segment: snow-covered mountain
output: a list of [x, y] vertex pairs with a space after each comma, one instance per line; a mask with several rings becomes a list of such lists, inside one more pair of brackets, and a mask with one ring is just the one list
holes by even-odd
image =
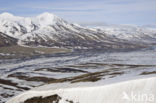
[[[138, 43], [138, 39], [136, 38], [139, 38], [139, 40], [145, 39], [149, 40], [150, 39], [155, 40], [154, 36], [153, 36], [156, 31], [156, 30], [152, 30], [148, 33], [146, 29], [141, 29], [137, 27], [131, 28], [133, 27], [128, 27], [124, 26], [120, 27], [103, 28], [105, 27], [99, 28], [91, 28], [83, 27], [77, 24], [72, 24], [67, 22], [61, 18], [58, 17], [53, 14], [49, 13], [46, 12], [35, 17], [20, 17], [7, 13], [0, 14], [0, 32], [4, 33], [7, 35], [16, 39], [18, 39], [18, 44], [20, 45], [37, 46], [42, 45], [40, 46], [58, 47], [80, 49], [91, 49], [96, 48], [101, 49], [116, 48], [114, 49], [124, 48], [128, 48], [143, 47], [145, 46], [141, 44], [143, 43]], [[136, 46], [135, 40], [138, 44]], [[152, 36], [148, 36], [151, 35], [152, 33]], [[130, 41], [134, 40], [133, 42]]]
[[95, 27], [95, 29], [99, 29], [105, 31], [105, 33], [114, 37], [122, 39], [131, 40], [149, 40], [147, 41], [155, 40], [156, 36], [156, 28], [148, 27], [141, 26], [131, 25], [107, 25], [105, 26]]
[[20, 39], [21, 36], [25, 34], [30, 33], [36, 30], [43, 28], [47, 26], [53, 25], [57, 22], [61, 22], [61, 20], [59, 18], [52, 14], [48, 13], [44, 13], [36, 17], [18, 17], [8, 13], [4, 13], [0, 15], [0, 25], [1, 29], [0, 31], [5, 33], [15, 38]]

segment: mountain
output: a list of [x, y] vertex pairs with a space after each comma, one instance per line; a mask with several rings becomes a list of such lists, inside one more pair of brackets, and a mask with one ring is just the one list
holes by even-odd
[[95, 27], [95, 29], [99, 29], [103, 31], [107, 34], [117, 38], [122, 39], [134, 41], [138, 41], [151, 42], [155, 42], [156, 36], [156, 29], [154, 28], [146, 27], [142, 26], [130, 25], [105, 25], [107, 26], [103, 26]]
[[[58, 17], [53, 14], [46, 12], [44, 13], [39, 15], [35, 17], [19, 17], [8, 13], [4, 13], [0, 15], [0, 32], [4, 33], [9, 36], [13, 38], [18, 39], [18, 45], [39, 46], [57, 47], [61, 48], [82, 49], [118, 49], [123, 48], [121, 49], [129, 48], [144, 47], [146, 46], [142, 43], [138, 42], [136, 33], [133, 34], [133, 32], [129, 31], [128, 32], [129, 28], [125, 28], [127, 31], [123, 33], [121, 32], [123, 31], [123, 27], [122, 26], [120, 30], [116, 31], [116, 28], [111, 29], [97, 28], [91, 28], [83, 27], [77, 24], [75, 24], [69, 23], [61, 18]], [[151, 38], [149, 39], [155, 40], [155, 38], [151, 37], [148, 35], [141, 35], [146, 32], [142, 31], [138, 33], [142, 40], [143, 39]], [[120, 33], [122, 33], [121, 37]], [[128, 38], [127, 36], [128, 33]]]
[[17, 39], [10, 37], [5, 34], [1, 32], [0, 33], [0, 47], [5, 46], [9, 46], [18, 44], [17, 43]]

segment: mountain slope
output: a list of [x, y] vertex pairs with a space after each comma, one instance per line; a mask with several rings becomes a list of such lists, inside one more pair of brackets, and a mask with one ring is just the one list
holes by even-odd
[[96, 27], [94, 28], [97, 29], [104, 31], [107, 34], [117, 38], [128, 40], [138, 41], [140, 40], [146, 42], [144, 41], [149, 42], [154, 42], [156, 38], [156, 29], [154, 28], [145, 27], [141, 26], [129, 25], [108, 25], [104, 26]]
[[10, 37], [5, 34], [1, 32], [0, 33], [0, 47], [5, 46], [9, 46], [18, 44], [17, 43], [17, 39]]
[[52, 14], [46, 12], [35, 17], [18, 17], [8, 13], [4, 13], [0, 15], [0, 32], [2, 32], [14, 38], [18, 39], [18, 44], [21, 45], [36, 46], [40, 46], [59, 47], [75, 49], [119, 49], [136, 48], [145, 47], [145, 45], [141, 42], [136, 40], [132, 42], [131, 43], [131, 39], [137, 38], [134, 35], [132, 38], [126, 39], [122, 37], [120, 39], [120, 35], [116, 36], [112, 35], [105, 30], [101, 29], [95, 29], [83, 27], [76, 24], [72, 24], [65, 21], [63, 19], [56, 16]]

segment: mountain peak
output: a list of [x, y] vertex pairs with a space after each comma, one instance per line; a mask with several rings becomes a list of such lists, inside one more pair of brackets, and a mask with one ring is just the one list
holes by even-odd
[[58, 17], [51, 13], [47, 12], [46, 12], [44, 13], [43, 13], [37, 16], [37, 18], [39, 22], [39, 24], [46, 25], [51, 25], [56, 23], [58, 19]]
[[38, 15], [39, 16], [56, 16], [54, 14], [47, 12], [45, 12]]

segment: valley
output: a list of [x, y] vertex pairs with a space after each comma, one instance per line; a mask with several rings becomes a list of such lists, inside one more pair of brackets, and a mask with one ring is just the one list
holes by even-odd
[[[1, 14], [0, 15], [0, 103], [49, 103], [53, 102], [60, 103], [104, 103], [102, 102], [111, 103], [128, 103], [132, 102], [130, 97], [125, 99], [122, 98], [122, 93], [129, 95], [134, 91], [137, 92], [143, 92], [155, 95], [154, 89], [156, 84], [155, 80], [156, 70], [156, 56], [155, 54], [156, 50], [155, 46], [156, 42], [156, 29], [151, 27], [147, 27], [132, 25], [109, 25], [97, 27], [84, 27], [75, 23], [70, 23], [63, 19], [51, 13], [46, 12], [33, 17], [20, 17], [6, 12]], [[109, 99], [111, 94], [114, 99]], [[155, 103], [155, 100], [154, 100], [149, 103]], [[140, 103], [145, 103], [141, 101]], [[150, 101], [145, 101], [146, 103]]]

